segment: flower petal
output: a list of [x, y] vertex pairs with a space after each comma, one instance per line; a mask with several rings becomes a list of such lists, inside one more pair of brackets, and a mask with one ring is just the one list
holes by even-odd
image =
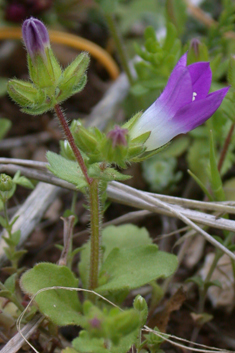
[[230, 87], [226, 87], [210, 94], [205, 98], [191, 103], [186, 105], [178, 111], [172, 120], [172, 129], [175, 130], [175, 136], [181, 133], [186, 133], [191, 130], [195, 128], [203, 123], [212, 116], [217, 109], [218, 109], [222, 102]]
[[174, 90], [175, 86], [177, 86], [179, 80], [183, 74], [186, 74], [184, 69], [186, 68], [187, 60], [187, 51], [179, 60], [177, 63], [170, 76], [167, 84], [161, 96], [162, 101], [169, 100], [168, 98], [172, 95], [172, 93]]
[[[180, 59], [178, 61], [175, 67], [176, 68], [178, 67], [176, 66], [180, 66], [178, 65], [186, 67], [187, 63], [187, 53], [188, 55], [187, 51], [186, 53], [182, 55]], [[174, 71], [173, 69], [172, 73]]]
[[199, 62], [188, 66], [187, 68], [188, 68], [192, 81], [193, 91], [193, 93], [196, 93], [194, 97], [194, 101], [195, 100], [201, 99], [206, 97], [210, 89], [212, 77], [212, 73], [210, 67], [210, 63], [208, 62]]
[[[166, 87], [161, 95], [143, 114], [131, 129], [130, 134], [131, 138], [134, 138], [146, 132], [151, 131], [151, 134], [145, 145], [153, 145], [157, 144], [157, 148], [163, 144], [168, 135], [167, 130], [169, 125], [168, 121], [172, 119], [180, 108], [189, 103], [192, 102], [192, 81], [188, 68], [180, 64], [180, 62], [186, 65], [186, 61], [187, 55], [185, 54], [180, 60], [171, 75]], [[157, 141], [155, 140], [157, 135]]]
[[163, 106], [167, 109], [169, 117], [170, 118], [182, 107], [186, 104], [192, 102], [193, 89], [191, 77], [188, 69], [183, 66], [179, 66], [174, 69], [163, 92], [156, 102], [156, 106], [160, 102], [162, 106]]

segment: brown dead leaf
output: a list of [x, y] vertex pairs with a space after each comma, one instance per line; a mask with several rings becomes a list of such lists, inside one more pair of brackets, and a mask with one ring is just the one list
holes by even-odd
[[182, 287], [180, 287], [172, 297], [167, 301], [163, 310], [155, 315], [150, 319], [148, 324], [151, 328], [157, 326], [160, 331], [162, 332], [166, 332], [167, 325], [169, 321], [171, 313], [172, 312], [180, 309], [180, 308], [182, 304], [186, 299], [186, 295]]

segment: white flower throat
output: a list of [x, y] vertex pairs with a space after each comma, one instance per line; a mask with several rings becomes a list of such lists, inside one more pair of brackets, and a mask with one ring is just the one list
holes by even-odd
[[196, 92], [193, 92], [192, 100], [193, 102], [196, 98], [197, 94]]

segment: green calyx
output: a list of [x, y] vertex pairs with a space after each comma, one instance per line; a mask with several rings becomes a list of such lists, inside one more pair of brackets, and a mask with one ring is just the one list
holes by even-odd
[[62, 73], [61, 68], [50, 47], [45, 49], [46, 59], [40, 55], [36, 55], [33, 62], [29, 54], [27, 55], [28, 65], [30, 77], [36, 87], [42, 88], [54, 87], [57, 83]]
[[[127, 164], [134, 162], [134, 159], [143, 155], [146, 149], [144, 143], [150, 135], [150, 132], [145, 133], [131, 140], [128, 134], [128, 130], [121, 127], [115, 127], [119, 131], [126, 130], [123, 136], [119, 141], [120, 136], [115, 136], [115, 128], [106, 134], [103, 133], [94, 127], [86, 128], [78, 121], [73, 121], [71, 125], [71, 131], [77, 146], [88, 158], [88, 164], [103, 162], [107, 164], [114, 164], [122, 168], [126, 168]], [[64, 145], [61, 149], [62, 156], [65, 156], [65, 148]], [[68, 156], [72, 156], [69, 152]]]
[[45, 49], [45, 58], [37, 54], [33, 62], [28, 54], [28, 65], [31, 82], [13, 79], [8, 82], [8, 92], [10, 96], [16, 103], [20, 105], [22, 111], [29, 114], [34, 115], [40, 114], [53, 109], [55, 105], [64, 101], [74, 94], [82, 90], [86, 83], [87, 79], [86, 72], [89, 62], [89, 57], [87, 53], [82, 53], [76, 57], [74, 60], [63, 72], [51, 48], [49, 47]]

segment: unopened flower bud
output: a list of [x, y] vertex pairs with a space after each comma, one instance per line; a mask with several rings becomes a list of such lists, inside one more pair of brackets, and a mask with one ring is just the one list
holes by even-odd
[[50, 43], [49, 36], [47, 29], [43, 23], [39, 20], [35, 18], [32, 17], [26, 20], [25, 20], [22, 26], [22, 33], [24, 42], [28, 53], [33, 61], [35, 61], [35, 59], [36, 55], [40, 55], [42, 57], [46, 60], [45, 48], [49, 48], [50, 47]]
[[5, 203], [6, 201], [12, 197], [15, 191], [16, 186], [11, 177], [5, 174], [1, 174], [0, 177], [0, 200]]
[[114, 148], [117, 146], [126, 146], [127, 144], [126, 136], [128, 133], [128, 129], [124, 129], [119, 126], [115, 125], [114, 129], [108, 132], [107, 137], [112, 140], [112, 147]]
[[208, 49], [205, 43], [196, 38], [193, 38], [190, 42], [188, 53], [187, 61], [188, 65], [197, 62], [201, 62], [199, 61], [205, 62], [209, 61], [209, 56]]
[[134, 300], [133, 306], [136, 311], [139, 312], [139, 316], [141, 324], [141, 325], [145, 325], [148, 315], [148, 308], [147, 304], [145, 300], [141, 295], [137, 295], [135, 299]]
[[60, 142], [60, 152], [63, 157], [70, 160], [75, 161], [76, 159], [75, 155], [74, 154], [68, 141], [67, 140], [63, 140], [61, 141]]
[[[62, 73], [60, 66], [56, 59], [50, 46], [49, 35], [46, 26], [42, 22], [35, 18], [31, 17], [30, 19], [25, 20], [22, 26], [22, 32], [23, 38], [28, 54], [28, 65], [30, 77], [36, 87], [41, 89], [50, 89], [47, 93], [48, 97], [51, 95], [51, 91], [55, 92], [57, 85], [59, 79]], [[50, 97], [49, 101], [55, 97]], [[48, 103], [47, 108], [51, 108]]]
[[128, 129], [121, 128], [121, 127], [116, 125], [113, 130], [109, 131], [106, 136], [107, 138], [103, 140], [101, 151], [103, 156], [103, 160], [109, 163], [115, 163], [121, 167], [121, 168], [125, 168], [126, 166], [126, 159], [128, 151], [128, 144], [129, 140], [128, 133]]
[[134, 308], [138, 311], [141, 311], [146, 310], [147, 305], [145, 300], [141, 295], [137, 295], [135, 299], [134, 298], [134, 302], [133, 304]]
[[9, 191], [13, 188], [14, 184], [11, 177], [5, 174], [1, 174], [0, 177], [0, 191], [6, 192], [4, 191]]
[[89, 321], [91, 328], [96, 329], [100, 329], [101, 327], [101, 321], [96, 317], [93, 318], [93, 319]]
[[199, 39], [195, 38], [191, 40], [190, 45], [190, 49], [192, 49], [193, 50], [196, 57], [199, 57], [199, 47], [200, 43]]

